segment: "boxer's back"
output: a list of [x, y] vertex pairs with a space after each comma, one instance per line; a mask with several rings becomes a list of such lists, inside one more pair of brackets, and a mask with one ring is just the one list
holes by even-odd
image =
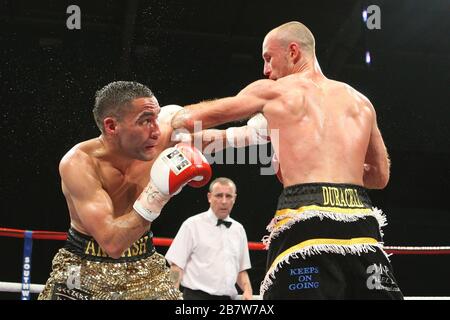
[[272, 138], [272, 142], [279, 157], [285, 186], [302, 183], [319, 182], [349, 183], [363, 185], [363, 167], [374, 118], [373, 111], [369, 101], [355, 90], [346, 84], [320, 77], [313, 80], [293, 75], [278, 80], [274, 88], [280, 93], [278, 98], [267, 103], [264, 108], [264, 113], [269, 123], [269, 128], [279, 128], [279, 140]]

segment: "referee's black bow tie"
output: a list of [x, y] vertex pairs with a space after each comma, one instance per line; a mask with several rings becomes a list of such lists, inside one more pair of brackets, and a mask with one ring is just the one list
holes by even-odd
[[219, 225], [224, 224], [228, 229], [231, 226], [232, 222], [230, 221], [226, 221], [222, 219], [218, 219], [216, 226], [221, 226]]

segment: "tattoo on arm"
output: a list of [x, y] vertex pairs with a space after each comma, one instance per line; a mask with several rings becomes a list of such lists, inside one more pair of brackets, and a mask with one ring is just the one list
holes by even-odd
[[180, 272], [176, 270], [171, 270], [170, 275], [170, 279], [173, 283], [174, 285], [178, 285], [180, 280]]

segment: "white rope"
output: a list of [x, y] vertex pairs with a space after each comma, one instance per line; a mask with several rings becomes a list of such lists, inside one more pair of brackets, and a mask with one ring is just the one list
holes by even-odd
[[[21, 292], [22, 288], [22, 283], [6, 282], [0, 282], [0, 292]], [[407, 300], [450, 300], [450, 296], [411, 296], [409, 297], [403, 297]], [[44, 289], [44, 285], [40, 284], [30, 284], [30, 293], [40, 293]], [[262, 296], [258, 295], [253, 295], [253, 300], [262, 300]], [[234, 300], [242, 300], [242, 295], [238, 295]]]
[[450, 297], [448, 296], [407, 296], [409, 297], [404, 297], [405, 300], [450, 300]]
[[[22, 283], [6, 282], [0, 282], [0, 292], [21, 292], [22, 290]], [[38, 284], [30, 284], [30, 292], [33, 293], [39, 293], [44, 289], [44, 285]]]
[[413, 246], [384, 246], [384, 249], [391, 250], [412, 250], [410, 251], [417, 250], [450, 250], [450, 246], [423, 246], [419, 247]]

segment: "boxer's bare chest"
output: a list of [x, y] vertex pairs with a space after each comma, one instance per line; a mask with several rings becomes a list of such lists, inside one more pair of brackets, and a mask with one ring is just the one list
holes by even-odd
[[130, 210], [131, 210], [132, 205], [145, 186], [147, 185], [149, 181], [150, 169], [153, 162], [145, 162], [130, 166], [127, 170], [123, 172], [107, 164], [99, 165], [99, 172], [103, 189], [107, 192], [111, 199], [114, 206], [114, 211], [117, 216]]

